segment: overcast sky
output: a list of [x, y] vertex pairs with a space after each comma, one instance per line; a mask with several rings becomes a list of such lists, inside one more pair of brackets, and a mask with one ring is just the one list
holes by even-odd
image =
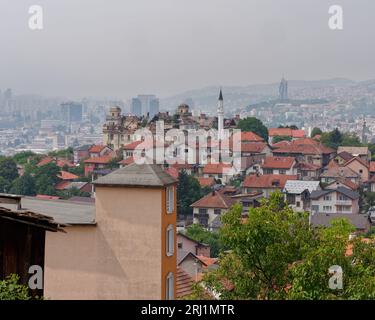
[[[11, 86], [16, 93], [35, 93], [50, 96], [65, 96], [77, 98], [87, 96], [113, 96], [124, 98], [140, 93], [154, 93], [162, 97], [209, 85], [246, 85], [279, 81], [282, 74], [291, 79], [313, 80], [335, 77], [345, 77], [357, 80], [375, 79], [375, 0], [29, 0], [0, 0], [0, 39], [1, 43], [0, 76], [0, 90]], [[333, 31], [328, 28], [328, 7], [334, 4], [342, 4], [344, 11], [344, 31]], [[31, 31], [28, 27], [28, 8], [36, 3], [44, 7], [44, 31]]]

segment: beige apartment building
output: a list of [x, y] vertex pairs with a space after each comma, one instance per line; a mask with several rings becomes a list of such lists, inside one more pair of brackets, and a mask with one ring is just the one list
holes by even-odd
[[176, 180], [166, 173], [157, 165], [143, 165], [131, 164], [95, 181], [96, 197], [94, 220], [84, 219], [66, 228], [66, 234], [48, 236], [46, 243], [45, 296], [52, 299], [150, 299], [155, 300], [175, 298], [176, 286]]

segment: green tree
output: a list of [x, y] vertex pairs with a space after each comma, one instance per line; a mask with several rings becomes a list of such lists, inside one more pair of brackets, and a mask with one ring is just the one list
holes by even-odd
[[248, 118], [241, 119], [236, 127], [242, 131], [246, 132], [250, 132], [250, 131], [255, 133], [261, 137], [266, 141], [268, 141], [268, 130], [266, 126], [258, 119], [254, 117], [246, 117]]
[[14, 180], [11, 187], [10, 192], [13, 194], [17, 194], [21, 195], [32, 196], [36, 195], [36, 191], [35, 178], [28, 174], [24, 174], [24, 175]]
[[11, 182], [10, 182], [6, 179], [0, 176], [0, 193], [8, 193], [11, 186]]
[[178, 180], [177, 191], [177, 210], [178, 214], [187, 216], [192, 214], [192, 209], [190, 205], [202, 197], [203, 193], [200, 185], [197, 179], [192, 176], [187, 174], [185, 170], [181, 170], [179, 174]]
[[282, 141], [291, 141], [292, 139], [292, 137], [288, 136], [274, 136], [272, 140], [273, 145], [274, 144]]
[[0, 177], [2, 177], [8, 181], [11, 182], [18, 177], [18, 171], [16, 162], [11, 158], [9, 157], [1, 157], [0, 160]]
[[191, 224], [187, 229], [187, 230], [186, 234], [191, 238], [202, 243], [204, 243], [210, 245], [210, 253], [212, 257], [218, 257], [220, 253], [224, 251], [225, 250], [222, 241], [218, 232], [211, 232], [205, 229], [201, 226], [197, 224]]
[[[251, 209], [246, 223], [241, 219], [242, 209], [240, 205], [236, 205], [222, 218], [223, 226], [220, 232], [221, 239], [229, 251], [221, 255], [219, 268], [206, 274], [203, 281], [207, 288], [220, 294], [222, 299], [375, 299], [375, 250], [374, 243], [368, 243], [359, 238], [352, 241], [353, 251], [352, 256], [347, 254], [349, 235], [353, 230], [353, 226], [345, 219], [332, 221], [332, 227], [326, 228], [310, 228], [308, 214], [295, 212], [285, 204], [282, 194], [278, 192], [271, 195], [270, 199], [264, 201], [261, 207]], [[329, 268], [335, 264], [340, 265], [344, 272], [344, 290], [340, 291], [330, 289], [328, 285], [330, 277]]]
[[341, 145], [343, 137], [341, 132], [340, 132], [337, 128], [330, 132], [326, 132], [322, 134], [321, 142], [325, 145], [332, 148], [336, 149]]
[[28, 162], [30, 158], [32, 158], [36, 156], [36, 154], [31, 151], [23, 151], [18, 153], [13, 156], [13, 160], [18, 164], [20, 165], [24, 165]]
[[17, 275], [13, 274], [5, 279], [6, 280], [0, 280], [0, 300], [29, 300], [32, 298], [29, 294], [27, 286], [19, 284], [19, 278]]
[[317, 127], [314, 127], [311, 133], [311, 136], [312, 138], [316, 136], [317, 135], [321, 135], [323, 133], [321, 129]]
[[362, 144], [360, 141], [359, 137], [354, 133], [344, 133], [342, 136], [341, 144], [339, 145], [344, 146], [362, 146]]

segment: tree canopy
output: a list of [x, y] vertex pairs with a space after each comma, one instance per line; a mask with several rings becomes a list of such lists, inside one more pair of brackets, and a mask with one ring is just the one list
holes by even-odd
[[[223, 226], [219, 233], [223, 243], [229, 251], [221, 255], [218, 269], [205, 274], [203, 281], [207, 288], [220, 294], [220, 299], [375, 299], [375, 250], [374, 243], [367, 243], [359, 238], [349, 243], [349, 235], [354, 230], [347, 220], [337, 220], [328, 228], [311, 228], [309, 224], [308, 213], [296, 213], [285, 204], [282, 194], [278, 192], [271, 195], [270, 199], [264, 202], [261, 207], [250, 210], [248, 219], [244, 222], [241, 217], [242, 209], [240, 205], [236, 205], [226, 214], [222, 218]], [[329, 268], [334, 265], [339, 265], [344, 272], [343, 285], [343, 290], [334, 290], [329, 287], [330, 276]], [[352, 246], [352, 255], [347, 255], [348, 244]]]
[[242, 131], [246, 132], [250, 132], [250, 131], [255, 133], [261, 137], [266, 141], [268, 141], [268, 130], [266, 126], [258, 119], [254, 117], [246, 117], [248, 118], [241, 119], [236, 127]]

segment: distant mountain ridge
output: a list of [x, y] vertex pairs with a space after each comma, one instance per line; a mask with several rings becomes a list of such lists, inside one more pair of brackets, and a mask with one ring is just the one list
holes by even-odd
[[[267, 84], [257, 84], [246, 86], [223, 86], [223, 91], [226, 108], [243, 108], [249, 105], [263, 101], [277, 98], [278, 92], [279, 82]], [[202, 88], [191, 90], [172, 96], [160, 99], [161, 109], [173, 111], [179, 104], [194, 101], [192, 109], [199, 110], [205, 110], [215, 112], [216, 104], [220, 86], [210, 86]], [[327, 87], [336, 87], [367, 86], [375, 86], [375, 80], [363, 81], [359, 82], [343, 78], [334, 78], [322, 80], [288, 80], [290, 93], [296, 90], [307, 89], [315, 89]]]

